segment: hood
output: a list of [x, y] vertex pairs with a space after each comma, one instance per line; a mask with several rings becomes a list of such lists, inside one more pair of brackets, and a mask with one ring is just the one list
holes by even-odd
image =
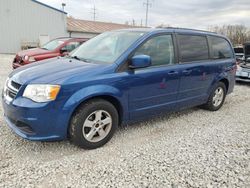
[[18, 52], [17, 55], [21, 57], [25, 56], [26, 55], [31, 56], [35, 56], [45, 54], [51, 53], [52, 52], [44, 49], [38, 48], [32, 48], [34, 49], [30, 49]]
[[99, 73], [103, 73], [109, 70], [114, 65], [110, 64], [105, 65], [101, 64], [87, 63], [80, 61], [72, 59], [66, 58], [54, 58], [47, 60], [41, 61], [38, 63], [34, 63], [17, 69], [12, 72], [9, 76], [12, 80], [23, 85], [23, 84], [27, 84], [31, 83], [36, 84], [61, 84], [65, 81], [80, 74], [81, 74], [81, 78], [88, 79], [95, 75]]

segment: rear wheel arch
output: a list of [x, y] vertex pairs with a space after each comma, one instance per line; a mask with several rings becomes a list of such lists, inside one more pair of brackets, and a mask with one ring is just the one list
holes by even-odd
[[221, 82], [225, 84], [226, 88], [226, 93], [228, 91], [229, 87], [229, 83], [228, 79], [224, 78], [222, 79], [220, 79], [219, 82]]

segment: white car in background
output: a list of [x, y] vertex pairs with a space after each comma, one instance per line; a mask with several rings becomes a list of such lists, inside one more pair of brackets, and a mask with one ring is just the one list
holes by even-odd
[[246, 62], [238, 64], [237, 66], [236, 77], [236, 81], [250, 82], [250, 59], [249, 57], [246, 61]]
[[242, 60], [243, 62], [244, 58], [244, 50], [243, 46], [239, 46], [241, 45], [234, 47], [234, 49], [235, 55], [237, 60]]
[[241, 50], [237, 49], [235, 51], [238, 64], [237, 66], [236, 77], [236, 81], [249, 82], [250, 82], [250, 42], [245, 42], [243, 46], [243, 52], [244, 50], [243, 58], [242, 60], [238, 58], [237, 59], [237, 54], [236, 52], [241, 52]]

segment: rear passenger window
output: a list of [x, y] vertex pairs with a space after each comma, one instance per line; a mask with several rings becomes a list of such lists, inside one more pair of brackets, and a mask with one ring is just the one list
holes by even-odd
[[134, 55], [147, 55], [151, 57], [152, 62], [152, 66], [153, 66], [167, 65], [174, 64], [174, 49], [173, 45], [172, 36], [170, 35], [160, 35], [162, 36], [157, 36], [150, 39], [137, 49]]
[[202, 36], [184, 35], [180, 35], [178, 36], [179, 42], [180, 60], [182, 63], [196, 61], [209, 59], [209, 52], [208, 45], [207, 41], [206, 36]]
[[216, 37], [210, 37], [212, 36], [209, 37], [212, 47], [212, 58], [217, 59], [231, 58], [233, 57], [233, 53], [230, 45], [227, 40], [226, 40], [222, 38]]

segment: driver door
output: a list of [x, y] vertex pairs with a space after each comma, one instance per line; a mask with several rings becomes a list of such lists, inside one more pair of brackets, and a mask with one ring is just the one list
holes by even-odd
[[137, 69], [129, 75], [129, 100], [130, 118], [132, 119], [136, 118], [137, 119], [143, 118], [147, 115], [153, 115], [166, 112], [175, 108], [176, 107], [176, 103], [180, 77], [179, 72], [179, 65], [176, 65], [173, 39], [171, 34], [162, 35], [153, 37], [148, 40], [141, 46], [135, 51], [134, 55], [147, 55], [151, 57], [152, 63], [151, 67]]

